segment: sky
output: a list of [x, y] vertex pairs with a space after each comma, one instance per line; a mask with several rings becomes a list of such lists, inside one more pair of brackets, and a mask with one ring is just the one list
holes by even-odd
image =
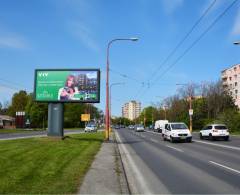
[[[44, 68], [99, 68], [101, 72], [101, 96], [100, 103], [95, 105], [101, 110], [105, 111], [106, 53], [107, 45], [112, 39], [138, 37], [139, 41], [115, 41], [110, 48], [110, 84], [117, 83], [124, 83], [112, 86], [112, 115], [121, 116], [121, 108], [124, 103], [133, 100], [141, 101], [143, 107], [148, 106], [176, 93], [179, 87], [175, 83], [189, 83], [193, 82], [200, 83], [204, 81], [210, 82], [220, 80], [222, 70], [240, 62], [240, 46], [233, 45], [233, 41], [240, 40], [240, 0], [235, 3], [204, 35], [200, 40], [196, 41], [212, 24], [234, 0], [124, 0], [118, 1], [106, 0], [1, 0], [0, 8], [0, 102], [5, 105], [10, 102], [13, 94], [22, 89], [32, 93], [34, 82], [34, 70]], [[178, 44], [182, 40], [211, 4], [214, 4], [209, 11], [192, 32], [171, 57], [167, 58]], [[187, 50], [195, 41], [197, 43], [191, 49]]]

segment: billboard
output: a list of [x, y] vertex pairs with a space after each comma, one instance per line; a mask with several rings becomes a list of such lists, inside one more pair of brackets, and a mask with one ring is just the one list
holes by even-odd
[[35, 77], [34, 92], [35, 100], [41, 102], [71, 102], [92, 103], [100, 103], [100, 69], [36, 69], [35, 72]]

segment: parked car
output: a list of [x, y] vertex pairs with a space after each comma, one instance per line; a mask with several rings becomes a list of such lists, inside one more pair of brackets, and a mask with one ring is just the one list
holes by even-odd
[[199, 135], [201, 140], [202, 139], [207, 138], [210, 140], [221, 139], [225, 139], [223, 140], [228, 141], [229, 139], [229, 131], [227, 127], [225, 126], [227, 125], [221, 124], [210, 124], [206, 126], [200, 131]]
[[87, 132], [97, 132], [97, 126], [94, 124], [87, 124], [84, 131]]
[[180, 123], [177, 122], [173, 123], [169, 123], [165, 124], [165, 127], [162, 133], [163, 141], [170, 140], [170, 142], [181, 141], [191, 142], [192, 141], [192, 137], [191, 133], [188, 128], [186, 124], [184, 123]]
[[142, 125], [136, 125], [135, 127], [135, 131], [138, 132], [143, 132], [144, 130], [144, 126]]
[[120, 129], [120, 126], [119, 125], [115, 125], [114, 129], [115, 128], [116, 129]]
[[169, 120], [157, 120], [155, 123], [154, 127], [154, 131], [161, 133], [162, 133], [163, 128], [164, 129], [166, 123], [167, 125], [168, 121]]

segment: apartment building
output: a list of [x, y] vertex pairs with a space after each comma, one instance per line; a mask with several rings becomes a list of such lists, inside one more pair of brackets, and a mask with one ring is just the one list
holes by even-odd
[[235, 101], [235, 103], [240, 109], [240, 64], [237, 64], [229, 68], [222, 71], [221, 74], [223, 88], [228, 91], [231, 96], [232, 96]]
[[139, 117], [139, 116], [141, 112], [141, 103], [134, 100], [133, 99], [132, 101], [125, 103], [122, 108], [122, 116], [131, 120], [133, 120], [138, 117]]

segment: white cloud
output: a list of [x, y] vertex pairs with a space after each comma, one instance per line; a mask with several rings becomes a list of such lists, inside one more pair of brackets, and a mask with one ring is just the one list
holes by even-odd
[[97, 52], [99, 51], [99, 48], [93, 37], [93, 34], [89, 28], [79, 22], [71, 22], [70, 26], [70, 30], [72, 34], [82, 42], [85, 46], [94, 51]]
[[7, 33], [3, 34], [0, 34], [0, 48], [8, 48], [19, 49], [23, 49], [27, 48], [27, 46], [26, 41], [22, 38], [16, 35], [6, 34]]
[[235, 35], [240, 35], [240, 10], [239, 8], [237, 15], [236, 15], [234, 24], [232, 30], [232, 34]]
[[172, 13], [179, 7], [183, 4], [184, 0], [163, 0], [161, 1], [164, 8], [167, 14], [171, 14]]

